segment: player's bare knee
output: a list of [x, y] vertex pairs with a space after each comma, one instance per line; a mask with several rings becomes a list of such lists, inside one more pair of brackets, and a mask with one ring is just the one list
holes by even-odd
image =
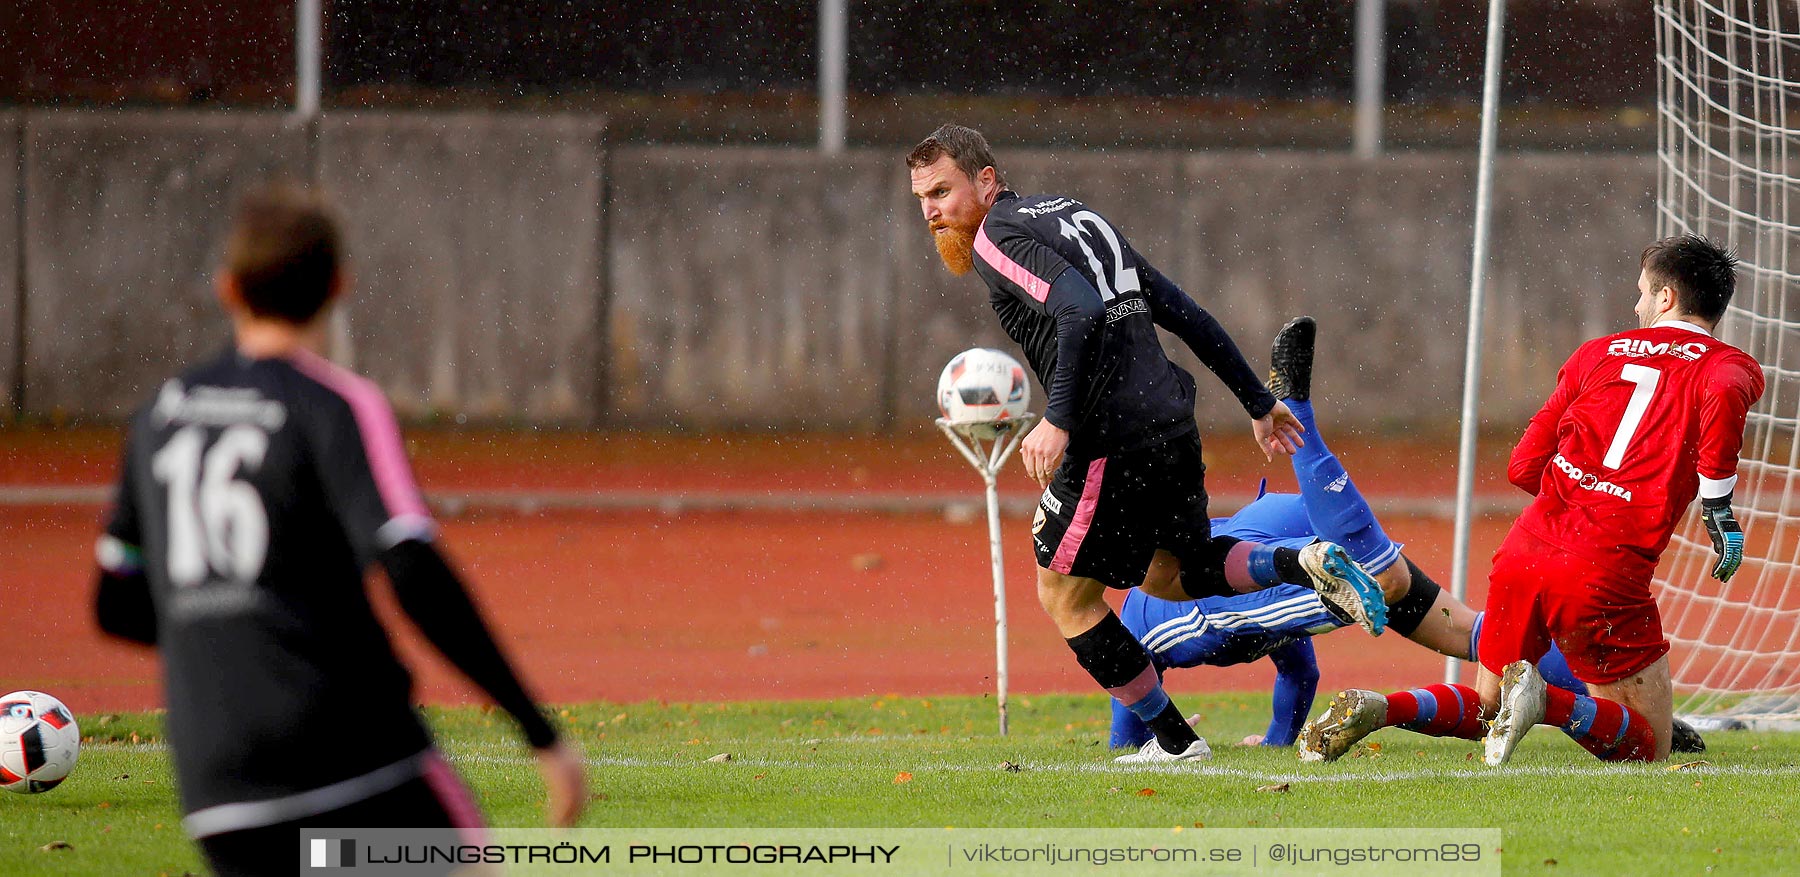
[[1040, 568], [1038, 572], [1037, 589], [1039, 600], [1044, 609], [1054, 617], [1058, 617], [1069, 608], [1082, 602], [1079, 585], [1083, 580], [1047, 569]]
[[1381, 587], [1386, 602], [1391, 605], [1398, 602], [1406, 596], [1411, 589], [1412, 578], [1408, 564], [1398, 562], [1378, 574], [1372, 576]]

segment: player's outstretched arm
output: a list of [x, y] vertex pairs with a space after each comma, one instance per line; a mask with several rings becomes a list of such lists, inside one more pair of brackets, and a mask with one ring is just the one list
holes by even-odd
[[379, 554], [400, 605], [434, 647], [518, 722], [529, 744], [536, 750], [550, 796], [549, 815], [554, 824], [570, 824], [578, 816], [584, 800], [584, 781], [575, 751], [559, 741], [557, 733], [526, 691], [502, 653], [459, 578], [432, 544], [409, 538]]
[[1218, 322], [1186, 293], [1148, 263], [1140, 267], [1153, 320], [1159, 326], [1175, 334], [1194, 352], [1201, 362], [1223, 382], [1253, 419], [1265, 418], [1276, 406], [1277, 401], [1249, 365], [1234, 341]]

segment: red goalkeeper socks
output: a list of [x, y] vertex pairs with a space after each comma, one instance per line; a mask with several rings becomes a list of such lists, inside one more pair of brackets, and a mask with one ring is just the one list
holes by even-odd
[[1580, 695], [1554, 687], [1546, 689], [1545, 723], [1557, 726], [1586, 750], [1605, 761], [1654, 760], [1656, 748], [1653, 730], [1644, 716], [1629, 707], [1614, 701]]
[[1388, 694], [1387, 724], [1432, 736], [1478, 740], [1486, 736], [1481, 720], [1481, 703], [1474, 689], [1464, 685], [1434, 684], [1423, 688]]

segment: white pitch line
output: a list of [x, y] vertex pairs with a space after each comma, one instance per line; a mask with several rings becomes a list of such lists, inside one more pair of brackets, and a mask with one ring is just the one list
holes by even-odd
[[[1611, 764], [1488, 768], [1418, 769], [1379, 773], [1270, 773], [1215, 764], [1125, 767], [1104, 763], [1023, 764], [1024, 772], [1083, 773], [1124, 776], [1146, 774], [1241, 778], [1294, 783], [1393, 782], [1433, 779], [1469, 779], [1533, 776], [1578, 778], [1602, 776], [1653, 777], [1668, 771], [1666, 766], [1651, 772], [1637, 765]], [[1800, 777], [1800, 764], [1765, 767], [1745, 765], [1709, 765], [1678, 771], [1686, 776]], [[702, 767], [706, 759], [652, 759], [592, 755], [585, 760], [593, 766], [633, 769]], [[875, 765], [735, 757], [728, 763], [748, 767], [806, 770], [871, 768]], [[921, 762], [895, 758], [891, 765], [915, 772], [984, 773], [1001, 772], [998, 766], [960, 762]], [[536, 764], [535, 759], [515, 756], [464, 753], [451, 755], [450, 761], [515, 765]]]
[[[1183, 766], [1168, 765], [1123, 767], [1104, 762], [1040, 764], [1021, 763], [1024, 772], [1116, 775], [1121, 776], [1152, 774], [1176, 776], [1229, 777], [1291, 783], [1398, 782], [1433, 779], [1472, 779], [1535, 776], [1562, 778], [1584, 778], [1614, 776], [1651, 778], [1668, 772], [1694, 776], [1789, 777], [1800, 776], [1800, 765], [1759, 766], [1747, 765], [1708, 765], [1671, 772], [1666, 764], [1653, 772], [1634, 764], [1604, 764], [1486, 768], [1411, 769], [1380, 773], [1314, 772], [1271, 773], [1211, 763]], [[692, 768], [707, 765], [704, 757], [652, 759], [601, 755], [585, 757], [586, 763], [596, 767], [634, 769]], [[801, 770], [845, 769], [873, 769], [878, 765], [735, 757], [728, 764], [749, 767]], [[1000, 766], [962, 762], [922, 762], [895, 757], [889, 765], [917, 772], [976, 773], [1002, 772]], [[446, 754], [452, 763], [535, 765], [537, 759], [526, 756], [457, 752], [454, 747]], [[163, 752], [168, 748], [163, 743], [93, 743], [83, 748], [127, 752]]]

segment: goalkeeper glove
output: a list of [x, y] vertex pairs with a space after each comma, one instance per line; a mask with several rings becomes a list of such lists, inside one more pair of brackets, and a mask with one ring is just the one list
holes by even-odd
[[1722, 582], [1728, 582], [1737, 571], [1743, 559], [1744, 537], [1731, 509], [1731, 494], [1722, 497], [1701, 500], [1701, 515], [1715, 551], [1719, 555], [1717, 563], [1711, 571], [1711, 576]]

